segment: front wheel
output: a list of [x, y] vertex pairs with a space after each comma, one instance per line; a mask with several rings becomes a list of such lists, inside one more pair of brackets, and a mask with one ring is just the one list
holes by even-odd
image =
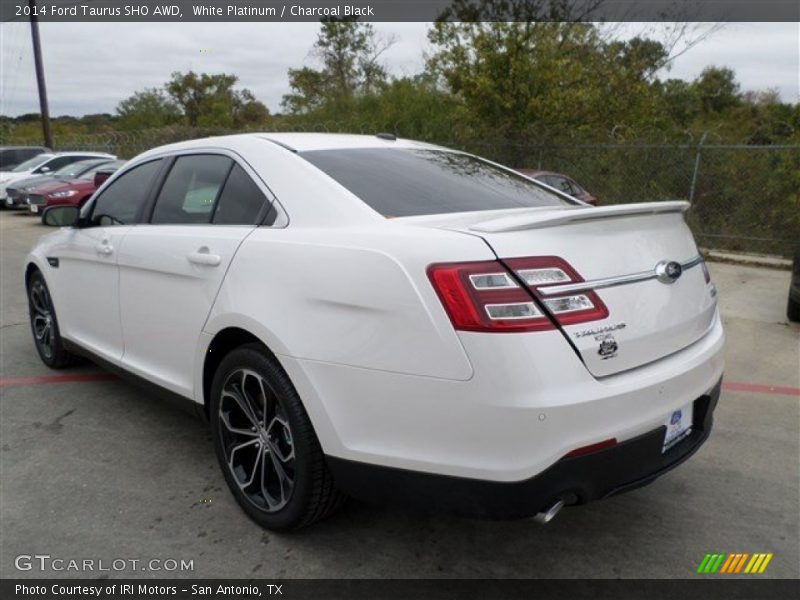
[[282, 531], [303, 527], [332, 513], [342, 504], [344, 497], [335, 487], [313, 428], [297, 393], [281, 366], [258, 345], [252, 344], [234, 350], [223, 359], [214, 377], [211, 393], [210, 420], [215, 451], [227, 483], [238, 503], [253, 520], [266, 529]]

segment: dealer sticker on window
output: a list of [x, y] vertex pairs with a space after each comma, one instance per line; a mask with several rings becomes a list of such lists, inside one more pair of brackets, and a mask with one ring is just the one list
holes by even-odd
[[692, 428], [693, 402], [688, 404], [673, 412], [667, 417], [666, 424], [666, 432], [662, 449], [662, 453], [667, 451], [691, 434]]

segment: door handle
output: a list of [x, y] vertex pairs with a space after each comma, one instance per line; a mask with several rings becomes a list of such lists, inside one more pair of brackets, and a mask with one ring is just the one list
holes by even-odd
[[113, 248], [107, 240], [103, 241], [95, 246], [97, 253], [104, 255], [109, 255], [113, 253]]
[[197, 251], [188, 255], [187, 257], [190, 262], [194, 264], [208, 266], [218, 266], [221, 262], [221, 258], [219, 255], [211, 254], [208, 247], [203, 246]]

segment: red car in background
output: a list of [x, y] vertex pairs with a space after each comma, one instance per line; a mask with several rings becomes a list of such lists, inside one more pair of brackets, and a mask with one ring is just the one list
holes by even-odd
[[591, 194], [579, 185], [572, 179], [564, 174], [541, 170], [523, 168], [515, 169], [526, 176], [541, 182], [582, 201], [594, 206], [597, 206], [597, 198]]
[[81, 206], [109, 176], [123, 165], [125, 161], [118, 160], [104, 163], [74, 179], [55, 181], [28, 190], [26, 201], [32, 214], [42, 213], [46, 207], [57, 205], [70, 205]]

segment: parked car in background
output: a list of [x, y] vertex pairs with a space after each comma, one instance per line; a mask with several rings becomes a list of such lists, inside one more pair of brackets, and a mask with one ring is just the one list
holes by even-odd
[[12, 206], [14, 202], [9, 202], [6, 189], [10, 184], [35, 175], [50, 174], [72, 163], [84, 160], [96, 158], [116, 159], [116, 156], [107, 153], [87, 152], [59, 152], [40, 154], [18, 165], [10, 171], [0, 173], [0, 203], [7, 206]]
[[0, 149], [0, 171], [8, 171], [31, 158], [43, 153], [51, 153], [50, 149], [43, 146], [2, 146]]
[[795, 250], [789, 294], [787, 309], [787, 316], [790, 321], [800, 322], [800, 245]]
[[30, 189], [26, 195], [26, 202], [31, 214], [40, 214], [45, 207], [59, 205], [72, 205], [80, 207], [86, 202], [100, 185], [126, 162], [118, 159], [118, 161], [104, 162], [84, 171], [81, 176], [70, 179], [53, 181]]
[[79, 161], [69, 164], [54, 172], [41, 175], [36, 175], [13, 182], [6, 187], [6, 200], [5, 205], [10, 208], [27, 207], [27, 193], [33, 188], [59, 181], [71, 180], [79, 177], [101, 165], [113, 162], [109, 157], [100, 159], [92, 159]]
[[571, 178], [564, 174], [547, 171], [521, 168], [516, 170], [525, 175], [589, 204], [593, 206], [597, 206], [597, 198], [591, 194], [578, 184]]
[[37, 352], [48, 367], [64, 368], [81, 354], [190, 406], [210, 420], [212, 441], [226, 482], [242, 509], [261, 526], [282, 531], [307, 525], [337, 510], [346, 494], [382, 502], [432, 505], [472, 516], [551, 519], [564, 505], [581, 504], [649, 483], [691, 457], [710, 435], [724, 364], [724, 335], [714, 288], [685, 219], [686, 202], [660, 202], [593, 208], [509, 169], [470, 154], [390, 136], [252, 133], [187, 141], [150, 150], [127, 163], [81, 208], [56, 205], [45, 210], [44, 224], [61, 227], [39, 239], [24, 264], [31, 330]]

